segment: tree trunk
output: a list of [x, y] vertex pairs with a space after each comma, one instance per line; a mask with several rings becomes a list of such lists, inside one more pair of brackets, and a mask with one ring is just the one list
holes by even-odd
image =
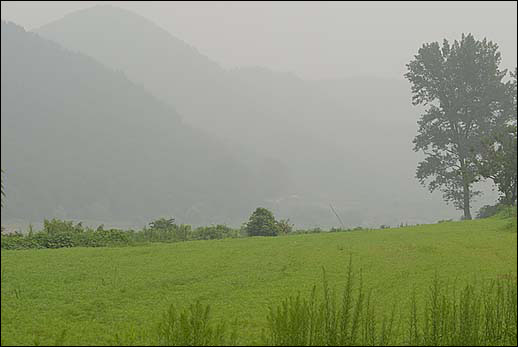
[[465, 183], [464, 182], [463, 193], [463, 201], [464, 215], [464, 219], [467, 220], [471, 220], [472, 218], [470, 210], [470, 196], [469, 185]]
[[464, 216], [464, 220], [471, 220], [472, 218], [470, 210], [470, 192], [469, 190], [470, 186], [467, 175], [468, 176], [466, 168], [466, 164], [465, 159], [461, 156], [460, 163], [460, 167], [463, 186], [463, 204]]

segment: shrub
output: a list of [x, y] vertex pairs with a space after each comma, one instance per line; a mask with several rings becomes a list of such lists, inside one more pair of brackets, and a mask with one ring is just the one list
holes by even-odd
[[42, 248], [34, 239], [28, 238], [23, 235], [19, 233], [12, 234], [6, 234], [8, 235], [2, 234], [1, 237], [1, 249], [12, 250], [22, 249], [37, 248]]
[[167, 311], [157, 329], [158, 345], [161, 346], [222, 346], [232, 344], [232, 339], [227, 339], [225, 325], [222, 323], [215, 325], [211, 322], [210, 315], [210, 306], [205, 306], [198, 301], [187, 309], [179, 312], [173, 304]]
[[477, 219], [488, 218], [497, 214], [502, 210], [503, 206], [501, 204], [498, 204], [494, 205], [486, 205], [480, 208], [476, 216]]
[[52, 235], [70, 233], [78, 233], [84, 231], [81, 221], [74, 226], [73, 221], [69, 221], [59, 220], [54, 218], [50, 221], [46, 219], [44, 221], [44, 227], [43, 231], [47, 233]]
[[176, 226], [174, 218], [167, 219], [163, 218], [160, 218], [150, 223], [150, 228], [154, 230], [169, 230], [175, 227]]
[[2, 235], [1, 248], [6, 249], [48, 248], [83, 247], [99, 247], [117, 244], [127, 244], [131, 242], [131, 234], [122, 230], [116, 229], [106, 230], [101, 226], [95, 230], [88, 228], [84, 228], [81, 223], [74, 224], [72, 221], [63, 221], [55, 219], [44, 221], [44, 229], [37, 232], [30, 231], [26, 236], [20, 233], [11, 235]]
[[316, 228], [309, 229], [303, 232], [306, 233], [312, 234], [315, 233], [320, 233], [324, 231], [319, 227], [314, 227]]
[[277, 226], [278, 234], [282, 235], [286, 235], [292, 233], [294, 225], [290, 223], [289, 219], [283, 219], [281, 220], [276, 222]]
[[186, 241], [190, 239], [191, 239], [192, 230], [190, 225], [182, 224], [180, 225], [179, 225], [175, 228], [174, 229], [175, 240], [180, 241]]
[[272, 212], [264, 208], [257, 208], [253, 213], [250, 218], [246, 226], [246, 231], [248, 236], [277, 236], [279, 231], [277, 224]]
[[232, 238], [239, 237], [239, 230], [235, 230], [225, 225], [213, 225], [211, 226], [199, 227], [195, 229], [192, 233], [192, 239], [197, 240], [207, 240], [228, 238]]
[[136, 240], [143, 242], [171, 242], [186, 241], [190, 239], [192, 231], [190, 225], [178, 225], [174, 223], [174, 218], [169, 219], [161, 218], [150, 223], [150, 228], [145, 228], [140, 232], [134, 234]]

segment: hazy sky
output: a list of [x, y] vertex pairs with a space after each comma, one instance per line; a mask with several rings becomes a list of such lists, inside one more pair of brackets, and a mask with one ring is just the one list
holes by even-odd
[[1, 19], [11, 20], [30, 30], [62, 17], [68, 13], [100, 3], [109, 3], [135, 12], [153, 21], [177, 37], [196, 47], [202, 53], [226, 67], [258, 65], [278, 70], [293, 72], [304, 78], [337, 78], [355, 75], [370, 75], [401, 78], [407, 63], [423, 42], [440, 41], [444, 38], [453, 39], [459, 38], [462, 32], [470, 32], [479, 37], [485, 36], [499, 44], [503, 57], [503, 67], [514, 67], [517, 63], [517, 2], [369, 2], [299, 2], [137, 2], [97, 1], [63, 2], [1, 1]]

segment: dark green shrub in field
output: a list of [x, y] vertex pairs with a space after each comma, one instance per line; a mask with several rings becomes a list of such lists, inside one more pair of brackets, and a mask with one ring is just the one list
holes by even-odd
[[118, 229], [109, 229], [105, 230], [104, 227], [98, 227], [95, 231], [90, 229], [87, 231], [77, 235], [78, 241], [79, 244], [84, 247], [100, 247], [110, 245], [127, 244], [132, 242], [131, 237], [131, 232], [126, 231]]
[[486, 205], [480, 208], [476, 216], [477, 219], [488, 218], [493, 216], [499, 213], [504, 207], [504, 206], [500, 204], [495, 204], [497, 205]]
[[257, 208], [253, 213], [250, 218], [246, 226], [246, 231], [248, 236], [277, 236], [279, 232], [277, 224], [272, 212], [264, 208]]
[[39, 248], [43, 248], [32, 238], [28, 238], [23, 235], [19, 233], [14, 233], [16, 234], [1, 235], [1, 249], [14, 250], [20, 249]]
[[70, 232], [52, 233], [40, 232], [34, 234], [33, 238], [41, 248], [61, 248], [77, 246], [79, 245], [73, 241], [74, 235]]
[[191, 237], [194, 240], [210, 240], [215, 239], [234, 238], [239, 237], [239, 231], [231, 228], [225, 225], [213, 225], [211, 226], [199, 227], [193, 230]]
[[158, 327], [157, 336], [159, 346], [219, 346], [232, 345], [235, 339], [235, 335], [227, 336], [226, 326], [223, 323], [217, 324], [212, 323], [210, 315], [210, 306], [205, 306], [197, 302], [186, 309], [182, 311], [178, 311], [174, 305], [171, 305], [168, 311], [167, 311]]

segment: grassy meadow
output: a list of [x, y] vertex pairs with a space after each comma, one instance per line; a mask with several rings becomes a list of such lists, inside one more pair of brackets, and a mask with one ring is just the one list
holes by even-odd
[[1, 251], [1, 336], [3, 345], [53, 345], [57, 344], [108, 345], [118, 343], [117, 335], [127, 342], [143, 343], [149, 331], [153, 331], [170, 304], [183, 308], [196, 301], [211, 305], [213, 318], [217, 321], [225, 321], [236, 330], [238, 344], [261, 344], [269, 307], [277, 305], [287, 296], [309, 293], [314, 285], [321, 282], [323, 267], [331, 289], [342, 290], [346, 279], [347, 267], [351, 256], [354, 269], [361, 269], [364, 287], [373, 290], [373, 302], [379, 310], [388, 312], [396, 301], [406, 311], [413, 291], [417, 292], [417, 301], [422, 302], [435, 275], [441, 279], [463, 283], [517, 276], [517, 241], [516, 224], [501, 216], [481, 220], [454, 222], [377, 230], [184, 242], [166, 244], [157, 243], [133, 247], [75, 248]]

